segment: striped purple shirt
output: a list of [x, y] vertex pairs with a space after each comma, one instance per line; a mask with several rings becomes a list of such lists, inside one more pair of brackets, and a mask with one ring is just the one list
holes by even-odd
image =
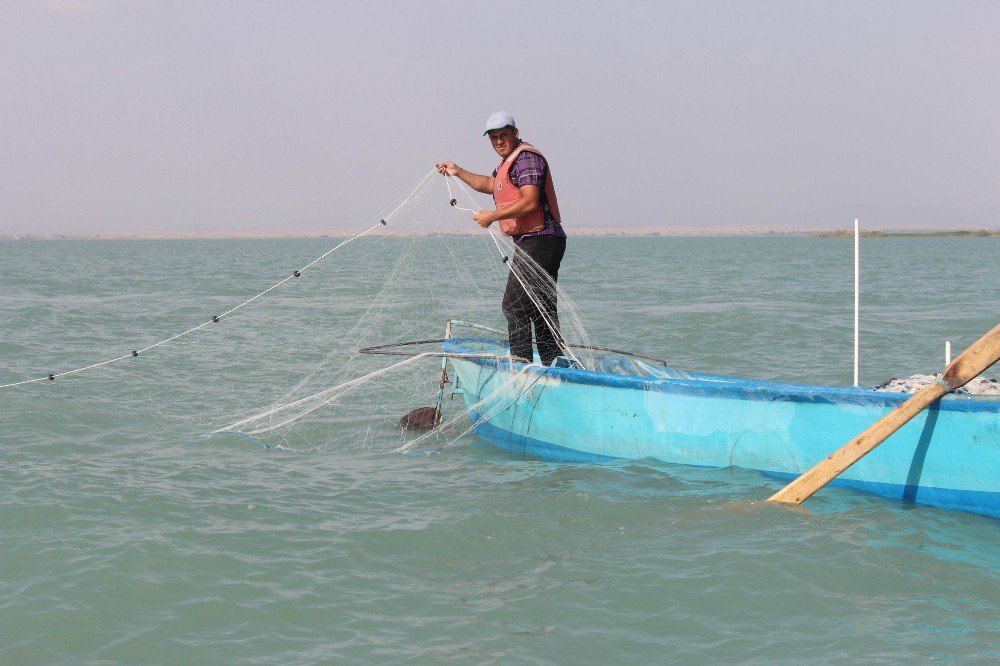
[[[545, 182], [548, 170], [547, 162], [543, 156], [525, 149], [517, 156], [508, 173], [512, 183], [519, 188], [528, 185], [538, 186], [541, 191], [541, 202], [544, 213], [544, 228], [538, 231], [525, 234], [515, 237], [515, 240], [528, 237], [545, 235], [566, 236], [561, 224], [556, 223], [548, 206], [545, 191]], [[497, 173], [495, 169], [493, 176]]]

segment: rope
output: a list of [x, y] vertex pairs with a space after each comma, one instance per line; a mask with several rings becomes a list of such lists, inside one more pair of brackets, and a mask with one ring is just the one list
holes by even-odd
[[301, 276], [305, 271], [326, 258], [332, 253], [357, 239], [365, 236], [377, 229], [386, 226], [399, 210], [409, 202], [431, 176], [436, 172], [436, 167], [422, 178], [410, 194], [391, 212], [374, 225], [341, 242], [304, 266], [266, 289], [218, 315], [213, 315], [211, 319], [165, 339], [142, 348], [136, 349], [127, 354], [85, 366], [58, 373], [51, 373], [45, 376], [13, 383], [0, 385], [0, 390], [40, 382], [78, 373], [104, 366], [129, 358], [138, 357], [140, 354], [182, 338], [213, 323], [217, 323], [223, 318], [228, 316], [288, 282]]

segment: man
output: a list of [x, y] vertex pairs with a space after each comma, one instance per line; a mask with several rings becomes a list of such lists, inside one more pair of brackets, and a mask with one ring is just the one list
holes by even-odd
[[[502, 310], [507, 320], [511, 355], [526, 360], [532, 360], [532, 324], [541, 363], [547, 366], [562, 353], [558, 324], [555, 284], [566, 246], [566, 236], [562, 228], [558, 205], [548, 165], [540, 151], [520, 139], [514, 120], [508, 113], [501, 111], [490, 115], [484, 133], [501, 159], [500, 166], [489, 176], [472, 173], [451, 162], [437, 163], [440, 174], [458, 177], [475, 190], [494, 195], [496, 211], [482, 210], [473, 218], [483, 229], [498, 221], [503, 233], [512, 238], [516, 248], [502, 303]], [[526, 293], [522, 281], [531, 293]]]

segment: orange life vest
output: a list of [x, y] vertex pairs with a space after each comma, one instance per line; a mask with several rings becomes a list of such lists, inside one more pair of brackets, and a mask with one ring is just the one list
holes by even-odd
[[[541, 151], [522, 141], [519, 146], [500, 164], [494, 177], [493, 196], [498, 211], [508, 207], [523, 197], [520, 188], [514, 185], [510, 178], [509, 171], [514, 162], [523, 151], [529, 151], [542, 156]], [[544, 226], [545, 211], [543, 207], [522, 217], [503, 219], [499, 221], [502, 232], [509, 236], [517, 236], [542, 230]], [[561, 223], [557, 200], [549, 168], [546, 174], [544, 186], [544, 201], [557, 225]]]

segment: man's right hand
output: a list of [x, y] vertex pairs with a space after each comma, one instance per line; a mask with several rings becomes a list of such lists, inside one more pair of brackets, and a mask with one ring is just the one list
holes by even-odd
[[461, 168], [452, 161], [436, 163], [435, 167], [441, 175], [457, 177], [477, 191], [486, 194], [491, 194], [493, 190], [493, 177], [473, 173]]
[[460, 170], [459, 166], [453, 162], [448, 161], [446, 162], [442, 162], [435, 165], [439, 173], [443, 175], [457, 176]]

